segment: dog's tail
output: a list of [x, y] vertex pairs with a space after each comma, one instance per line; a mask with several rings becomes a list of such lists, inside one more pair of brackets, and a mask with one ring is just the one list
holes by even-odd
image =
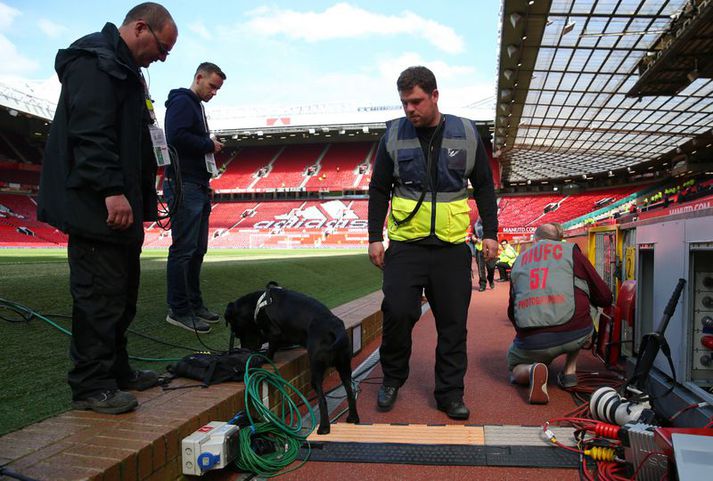
[[226, 311], [225, 309], [224, 316], [225, 324], [228, 325], [232, 325], [231, 321], [235, 316], [236, 315], [234, 303], [232, 302], [226, 306]]

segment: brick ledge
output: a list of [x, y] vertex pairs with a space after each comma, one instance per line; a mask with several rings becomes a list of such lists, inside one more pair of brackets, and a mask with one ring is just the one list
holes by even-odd
[[[184, 389], [166, 391], [156, 388], [136, 393], [141, 406], [135, 411], [120, 415], [108, 415], [85, 411], [69, 411], [0, 437], [0, 465], [6, 465], [9, 469], [40, 481], [171, 481], [182, 479], [180, 459], [180, 440], [211, 420], [227, 420], [244, 407], [244, 385], [240, 383], [223, 383], [206, 388]], [[358, 350], [381, 333], [381, 317], [380, 306], [383, 294], [379, 291], [334, 308], [333, 312], [343, 320], [351, 337], [356, 329], [360, 329]], [[304, 349], [277, 353], [275, 362], [282, 375], [303, 392], [309, 391], [308, 364]], [[178, 378], [172, 381], [172, 387], [195, 384], [194, 380]], [[12, 479], [0, 475], [2, 481]]]

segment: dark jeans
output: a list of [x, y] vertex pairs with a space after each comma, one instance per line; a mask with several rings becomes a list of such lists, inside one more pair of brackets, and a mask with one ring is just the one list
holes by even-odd
[[[208, 188], [194, 183], [184, 182], [182, 186], [182, 202], [171, 220], [172, 245], [169, 250], [167, 265], [167, 302], [174, 314], [185, 315], [202, 306], [203, 302], [200, 287], [200, 273], [204, 256], [207, 251], [209, 219], [211, 208]], [[174, 194], [171, 181], [164, 181], [164, 193], [169, 202]]]
[[462, 399], [467, 362], [466, 340], [467, 336], [467, 316], [471, 295], [471, 252], [465, 244], [446, 246], [426, 246], [392, 241], [385, 255], [383, 287], [384, 299], [382, 303], [383, 319], [383, 330], [380, 356], [384, 379], [383, 384], [387, 386], [401, 387], [409, 375], [409, 361], [412, 349], [412, 329], [421, 316], [421, 297], [424, 290], [434, 315], [438, 337], [436, 352], [434, 396], [439, 404]]
[[141, 243], [131, 245], [106, 243], [70, 235], [68, 242], [68, 258], [70, 270], [70, 289], [73, 300], [72, 323], [72, 338], [70, 342], [70, 356], [74, 366], [69, 372], [68, 379], [75, 400], [79, 400], [108, 389], [117, 389], [117, 380], [126, 380], [131, 374], [127, 351], [126, 332], [135, 315], [140, 276], [140, 261]]

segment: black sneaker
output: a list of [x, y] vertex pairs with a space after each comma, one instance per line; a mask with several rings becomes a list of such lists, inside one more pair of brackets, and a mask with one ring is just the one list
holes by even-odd
[[101, 413], [112, 414], [121, 414], [135, 409], [138, 405], [137, 399], [130, 393], [118, 390], [107, 390], [94, 395], [82, 400], [76, 400], [72, 402], [72, 408], [79, 410], [90, 410]]
[[451, 401], [444, 404], [437, 404], [437, 408], [441, 411], [445, 412], [449, 418], [459, 420], [463, 420], [468, 419], [470, 412], [462, 400], [454, 400], [456, 401]]
[[194, 310], [193, 312], [195, 316], [209, 323], [217, 323], [220, 319], [220, 315], [209, 310], [205, 306], [201, 306], [200, 308]]
[[398, 387], [388, 386], [382, 385], [378, 391], [377, 400], [377, 406], [380, 411], [390, 411], [393, 407], [396, 401], [398, 394]]
[[123, 390], [132, 390], [143, 391], [152, 387], [158, 384], [158, 380], [159, 378], [155, 371], [148, 370], [134, 370], [132, 374], [128, 379], [122, 380], [117, 380], [118, 387]]
[[211, 327], [206, 322], [192, 314], [180, 315], [174, 314], [170, 310], [165, 320], [170, 324], [201, 334], [206, 334], [211, 331]]

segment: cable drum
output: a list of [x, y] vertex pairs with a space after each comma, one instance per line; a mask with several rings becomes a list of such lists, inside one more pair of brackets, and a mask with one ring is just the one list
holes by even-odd
[[638, 420], [645, 409], [649, 408], [648, 403], [638, 403], [627, 401], [614, 389], [610, 387], [603, 387], [594, 392], [590, 400], [590, 410], [593, 417], [598, 420], [622, 426], [630, 422], [634, 422]]

